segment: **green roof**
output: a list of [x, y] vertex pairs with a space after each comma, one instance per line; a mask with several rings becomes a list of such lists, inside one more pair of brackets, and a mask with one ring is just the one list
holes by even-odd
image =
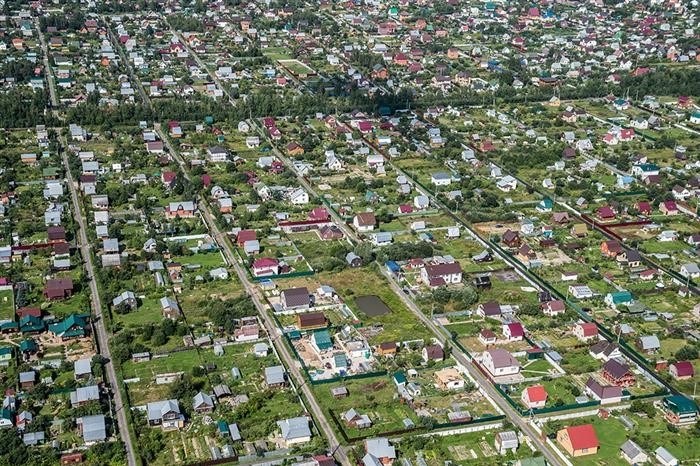
[[228, 431], [228, 424], [223, 420], [219, 420], [217, 423], [217, 425], [219, 432], [223, 433], [227, 433]]
[[8, 321], [1, 324], [0, 325], [0, 330], [4, 330], [17, 329], [19, 328], [19, 324], [17, 322], [13, 321]]
[[332, 357], [334, 358], [334, 362], [336, 367], [343, 367], [347, 366], [347, 358], [345, 354], [343, 353], [337, 353]]
[[679, 414], [684, 414], [696, 412], [699, 409], [694, 401], [682, 395], [674, 395], [667, 397], [663, 400], [663, 404], [670, 410]]
[[614, 292], [610, 293], [610, 295], [614, 304], [618, 304], [632, 301], [633, 299], [631, 292], [627, 291], [616, 291], [618, 292]]
[[313, 339], [316, 345], [320, 349], [327, 349], [332, 347], [332, 343], [331, 339], [330, 334], [327, 330], [320, 330], [313, 333]]
[[60, 322], [52, 325], [51, 325], [49, 329], [54, 334], [61, 336], [79, 336], [84, 334], [84, 330], [87, 324], [86, 323], [85, 318], [76, 314], [72, 314]]
[[26, 339], [22, 341], [21, 341], [19, 345], [19, 349], [23, 352], [28, 351], [34, 351], [37, 349], [37, 345], [35, 341], [31, 339]]
[[0, 356], [8, 355], [12, 355], [12, 347], [0, 347]]
[[36, 317], [32, 316], [25, 316], [20, 320], [19, 325], [21, 332], [39, 332], [45, 330], [45, 325], [44, 321]]
[[402, 383], [406, 383], [407, 381], [405, 374], [401, 371], [397, 371], [399, 372], [394, 373], [393, 377], [395, 382], [400, 384]]

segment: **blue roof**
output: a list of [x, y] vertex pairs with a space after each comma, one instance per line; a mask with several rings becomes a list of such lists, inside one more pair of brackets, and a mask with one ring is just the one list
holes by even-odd
[[392, 272], [398, 272], [402, 269], [401, 268], [397, 262], [392, 260], [385, 262], [386, 267]]

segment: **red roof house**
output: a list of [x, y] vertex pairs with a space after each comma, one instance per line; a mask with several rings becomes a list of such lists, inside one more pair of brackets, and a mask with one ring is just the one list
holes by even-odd
[[522, 392], [522, 401], [529, 409], [544, 408], [548, 395], [545, 388], [541, 385], [535, 385], [527, 388]]

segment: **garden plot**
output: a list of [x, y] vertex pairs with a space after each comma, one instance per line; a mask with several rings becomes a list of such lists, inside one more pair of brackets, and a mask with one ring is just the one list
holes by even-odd
[[278, 62], [282, 67], [288, 71], [294, 76], [298, 78], [305, 78], [316, 75], [315, 70], [298, 60], [294, 59], [279, 59]]

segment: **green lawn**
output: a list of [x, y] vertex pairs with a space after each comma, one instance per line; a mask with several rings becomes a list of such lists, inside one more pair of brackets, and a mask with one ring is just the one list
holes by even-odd
[[14, 320], [15, 311], [14, 308], [14, 298], [13, 291], [11, 288], [6, 290], [0, 290], [0, 320]]
[[[378, 272], [376, 263], [370, 266], [357, 269], [347, 269], [334, 273], [322, 273], [317, 276], [319, 282], [333, 286], [345, 302], [365, 325], [383, 325], [383, 331], [369, 342], [374, 344], [384, 341], [402, 341], [431, 338], [432, 334], [406, 307], [397, 295], [390, 289], [386, 279]], [[391, 310], [390, 314], [372, 317], [366, 315], [359, 310], [353, 298], [361, 295], [377, 295]]]
[[[358, 380], [350, 380], [343, 382], [317, 385], [313, 387], [317, 399], [322, 406], [331, 408], [346, 434], [350, 437], [365, 435], [378, 435], [382, 433], [404, 428], [403, 419], [408, 418], [417, 423], [417, 416], [410, 408], [394, 400], [396, 389], [389, 375]], [[341, 418], [342, 414], [352, 408], [356, 409], [360, 414], [367, 414], [372, 422], [372, 427], [361, 430], [345, 425]], [[344, 386], [348, 389], [349, 396], [345, 398], [334, 399], [331, 393], [332, 388]], [[330, 423], [335, 427], [335, 423]]]

